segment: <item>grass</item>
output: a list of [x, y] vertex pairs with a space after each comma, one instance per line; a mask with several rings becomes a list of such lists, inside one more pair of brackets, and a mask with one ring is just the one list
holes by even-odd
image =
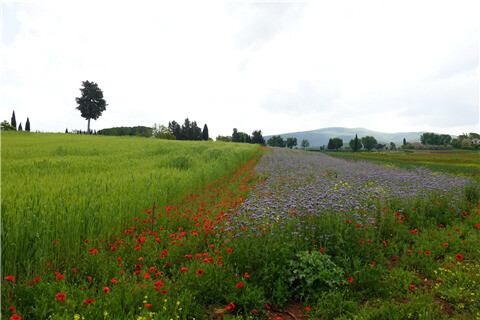
[[354, 160], [371, 161], [379, 163], [385, 163], [405, 168], [425, 167], [433, 171], [447, 172], [452, 174], [469, 176], [480, 180], [480, 151], [426, 151], [404, 152], [399, 152], [362, 152], [358, 153], [328, 152], [329, 155], [340, 158]]
[[159, 208], [177, 201], [208, 180], [218, 179], [239, 167], [249, 159], [257, 147], [246, 144], [225, 144], [221, 143], [172, 141], [127, 137], [114, 137], [61, 134], [45, 134], [21, 132], [2, 132], [1, 169], [2, 178], [1, 193], [2, 266], [4, 273], [27, 276], [46, 268], [46, 263], [66, 263], [77, 255], [84, 240], [88, 239], [95, 244], [111, 237], [136, 216], [140, 210], [151, 207], [154, 201]]
[[[270, 151], [241, 144], [191, 143], [164, 144], [158, 140], [60, 135], [39, 135], [41, 139], [50, 138], [52, 144], [24, 144], [30, 147], [37, 145], [39, 154], [51, 155], [62, 139], [74, 139], [71, 144], [78, 145], [85, 141], [84, 153], [96, 144], [105, 159], [109, 153], [115, 154], [97, 175], [104, 175], [107, 182], [123, 167], [114, 162], [125, 160], [117, 154], [131, 154], [130, 160], [144, 170], [128, 169], [122, 175], [149, 180], [143, 172], [169, 163], [158, 155], [152, 163], [144, 164], [146, 150], [161, 146], [164, 151], [170, 146], [171, 153], [161, 152], [162, 157], [182, 156], [187, 158], [188, 169], [170, 169], [172, 176], [187, 171], [197, 176], [177, 176], [178, 193], [173, 193], [155, 209], [152, 229], [151, 201], [118, 192], [113, 202], [145, 201], [114, 223], [110, 223], [119, 210], [105, 214], [103, 232], [70, 242], [68, 232], [54, 235], [43, 252], [55, 258], [48, 264], [33, 265], [32, 272], [13, 274], [4, 271], [2, 277], [2, 317], [20, 315], [24, 318], [77, 319], [211, 319], [214, 313], [225, 319], [265, 319], [268, 308], [280, 308], [291, 301], [302, 301], [304, 308], [303, 313], [310, 319], [480, 319], [480, 254], [480, 194], [477, 182], [465, 189], [448, 192], [430, 192], [427, 196], [388, 198], [390, 191], [410, 187], [412, 180], [402, 178], [403, 170], [375, 167], [367, 171], [364, 165], [352, 166], [318, 153]], [[440, 174], [427, 176], [427, 181], [468, 181]], [[222, 162], [200, 160], [217, 149]], [[57, 199], [49, 197], [52, 210], [59, 204], [62, 193], [57, 193]], [[205, 147], [201, 157], [190, 155], [191, 149]], [[73, 228], [83, 228], [83, 222], [75, 217], [67, 217], [77, 223]], [[2, 153], [2, 202], [3, 206], [4, 161]], [[92, 183], [85, 183], [84, 194], [89, 194]], [[149, 189], [141, 184], [135, 186], [148, 194]], [[80, 184], [83, 172], [74, 169]], [[56, 188], [40, 189], [45, 196]], [[40, 177], [48, 182], [53, 172]], [[383, 185], [378, 181], [398, 177]], [[352, 199], [359, 205], [354, 208], [348, 205]], [[61, 156], [50, 156], [49, 161], [60, 160]], [[228, 162], [230, 153], [239, 153]], [[71, 158], [70, 162], [81, 163], [80, 159]], [[58, 254], [70, 251], [68, 258]], [[14, 134], [9, 138], [23, 140]], [[155, 187], [165, 191], [160, 183]], [[2, 152], [5, 138], [2, 134]], [[99, 191], [99, 197], [108, 193]]]

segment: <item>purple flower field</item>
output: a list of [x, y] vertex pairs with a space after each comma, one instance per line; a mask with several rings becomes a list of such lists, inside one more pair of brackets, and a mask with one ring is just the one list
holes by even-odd
[[[295, 229], [292, 233], [307, 240], [315, 226], [308, 217], [320, 217], [324, 215], [337, 215], [343, 221], [351, 220], [361, 226], [374, 223], [373, 213], [380, 212], [384, 203], [399, 201], [401, 205], [426, 202], [434, 196], [441, 197], [448, 196], [449, 207], [459, 214], [461, 209], [457, 207], [457, 202], [464, 199], [464, 192], [466, 184], [480, 184], [470, 178], [453, 176], [449, 174], [433, 172], [423, 168], [409, 170], [366, 162], [353, 162], [331, 157], [320, 153], [309, 153], [277, 149], [265, 155], [255, 169], [257, 173], [264, 181], [257, 185], [236, 212], [227, 213], [233, 217], [227, 222], [229, 232], [235, 230], [237, 238], [245, 232], [249, 236], [266, 234], [261, 226], [267, 223], [280, 225], [281, 231], [289, 221], [295, 220]], [[269, 231], [272, 236], [275, 231]]]

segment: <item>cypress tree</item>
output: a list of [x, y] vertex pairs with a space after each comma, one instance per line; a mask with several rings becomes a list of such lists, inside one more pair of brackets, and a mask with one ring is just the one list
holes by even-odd
[[203, 140], [207, 141], [209, 138], [209, 134], [207, 124], [205, 124], [203, 129], [202, 132], [202, 140]]
[[403, 138], [403, 145], [405, 146], [407, 143], [405, 138]]
[[356, 133], [354, 147], [354, 152], [357, 152], [358, 150], [358, 137]]
[[65, 133], [68, 133], [68, 128], [66, 128]]
[[11, 118], [11, 127], [12, 125], [15, 129], [15, 131], [17, 127], [16, 124], [16, 120], [15, 113], [14, 110]]
[[23, 131], [22, 124], [20, 123], [18, 127], [18, 131]]
[[27, 119], [25, 126], [25, 131], [30, 131], [30, 122], [28, 116]]

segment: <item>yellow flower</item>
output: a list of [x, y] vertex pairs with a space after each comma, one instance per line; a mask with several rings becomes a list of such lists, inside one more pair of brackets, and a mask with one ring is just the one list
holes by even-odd
[[79, 314], [75, 314], [74, 316], [74, 320], [79, 320], [80, 319], [80, 315]]
[[107, 317], [108, 316], [108, 312], [106, 311], [104, 311], [104, 317]]

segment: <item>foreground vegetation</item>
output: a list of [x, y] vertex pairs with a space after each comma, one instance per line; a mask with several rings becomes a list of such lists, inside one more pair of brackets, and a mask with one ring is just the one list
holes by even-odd
[[[110, 236], [102, 234], [81, 239], [74, 259], [46, 261], [45, 268], [26, 276], [4, 273], [2, 285], [2, 315], [26, 318], [83, 319], [211, 319], [214, 313], [224, 319], [264, 319], [268, 311], [280, 308], [290, 301], [303, 301], [305, 314], [311, 319], [417, 319], [480, 318], [480, 242], [480, 185], [475, 180], [418, 169], [408, 171], [395, 167], [337, 159], [318, 153], [260, 149], [262, 157], [258, 153], [237, 170], [212, 179], [205, 175], [193, 191], [152, 210], [146, 203], [144, 209], [117, 223], [115, 232]], [[57, 243], [52, 239], [50, 252], [68, 251], [67, 236]], [[105, 222], [115, 214], [107, 214]], [[289, 320], [286, 314], [277, 317]]]
[[480, 152], [476, 151], [420, 151], [410, 151], [386, 152], [334, 153], [330, 152], [329, 155], [340, 158], [354, 160], [371, 161], [393, 165], [406, 168], [426, 167], [433, 171], [447, 172], [453, 174], [464, 175], [480, 179]]
[[248, 161], [257, 147], [250, 145], [237, 145], [202, 142], [178, 142], [130, 137], [115, 137], [11, 132], [2, 132], [1, 198], [2, 262], [3, 272], [15, 276], [30, 277], [35, 272], [47, 270], [46, 262], [67, 264], [79, 254], [85, 239], [90, 239], [91, 245], [97, 246], [104, 240], [113, 236], [142, 210], [151, 207], [154, 201], [160, 208], [179, 200], [208, 179], [218, 179]]

